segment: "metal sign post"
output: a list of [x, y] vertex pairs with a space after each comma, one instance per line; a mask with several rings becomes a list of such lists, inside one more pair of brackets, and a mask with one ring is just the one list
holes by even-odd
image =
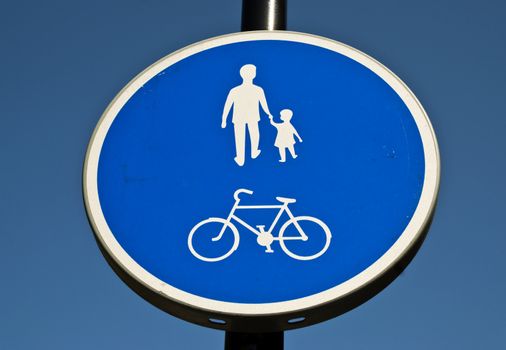
[[[286, 30], [286, 19], [287, 15], [286, 6], [286, 0], [243, 0], [242, 11], [242, 18], [241, 31], [268, 30]], [[250, 333], [226, 331], [225, 338], [225, 350], [282, 350], [284, 347], [284, 332], [256, 333]]]
[[242, 11], [242, 20], [241, 29], [242, 31], [265, 30], [286, 30], [287, 15], [286, 0], [243, 0]]
[[229, 332], [227, 330], [225, 338], [225, 350], [282, 350], [284, 347], [284, 332], [259, 333], [251, 333]]

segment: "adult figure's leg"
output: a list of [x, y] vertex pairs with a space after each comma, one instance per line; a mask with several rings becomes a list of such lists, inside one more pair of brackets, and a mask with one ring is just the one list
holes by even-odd
[[246, 124], [244, 123], [235, 123], [234, 126], [235, 143], [236, 147], [236, 156], [234, 159], [239, 166], [240, 166], [244, 165], [245, 153], [245, 132]]
[[251, 122], [249, 123], [248, 124], [248, 128], [251, 144], [251, 156], [253, 159], [257, 158], [260, 153], [260, 150], [258, 149], [260, 136], [259, 131], [258, 122]]

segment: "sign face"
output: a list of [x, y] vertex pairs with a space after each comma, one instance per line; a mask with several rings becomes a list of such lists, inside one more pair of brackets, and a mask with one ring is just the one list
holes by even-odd
[[410, 259], [423, 239], [435, 205], [439, 179], [439, 156], [431, 124], [417, 99], [399, 79], [379, 63], [355, 49], [324, 38], [293, 32], [245, 32], [209, 39], [169, 55], [145, 70], [124, 88], [107, 109], [92, 136], [84, 168], [84, 195], [89, 218], [102, 249], [125, 281], [154, 304], [185, 319], [221, 329], [241, 329], [241, 319], [260, 329], [261, 321], [273, 330], [300, 327], [337, 315], [362, 302], [386, 286], [395, 276], [377, 284], [403, 260]]

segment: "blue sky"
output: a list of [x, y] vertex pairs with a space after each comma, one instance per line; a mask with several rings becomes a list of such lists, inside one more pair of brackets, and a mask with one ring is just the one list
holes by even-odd
[[[140, 349], [171, 349], [222, 348], [224, 333], [183, 322], [158, 310], [130, 291], [106, 264], [95, 243], [84, 212], [81, 190], [81, 169], [88, 140], [101, 113], [117, 92], [135, 75], [158, 58], [195, 41], [240, 30], [240, 1], [87, 1], [83, 2], [53, 1], [21, 1], [4, 4], [0, 16], [1, 67], [0, 90], [0, 273], [4, 280], [0, 287], [0, 349]], [[420, 252], [403, 274], [382, 293], [357, 309], [325, 323], [286, 333], [286, 349], [374, 349], [449, 349], [500, 348], [506, 326], [506, 274], [504, 254], [506, 231], [503, 221], [506, 192], [506, 123], [504, 105], [506, 73], [505, 21], [506, 5], [500, 1], [452, 1], [430, 2], [385, 0], [347, 2], [290, 0], [288, 29], [322, 35], [347, 43], [375, 57], [403, 79], [423, 103], [437, 132], [442, 160], [442, 179], [439, 203], [431, 231]]]

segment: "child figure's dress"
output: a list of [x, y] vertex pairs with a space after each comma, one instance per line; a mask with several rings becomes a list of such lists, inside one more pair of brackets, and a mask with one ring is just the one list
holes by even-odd
[[273, 124], [277, 129], [277, 136], [274, 145], [279, 148], [288, 148], [295, 144], [294, 134], [297, 134], [294, 128], [290, 122], [284, 122], [282, 123], [277, 123]]

